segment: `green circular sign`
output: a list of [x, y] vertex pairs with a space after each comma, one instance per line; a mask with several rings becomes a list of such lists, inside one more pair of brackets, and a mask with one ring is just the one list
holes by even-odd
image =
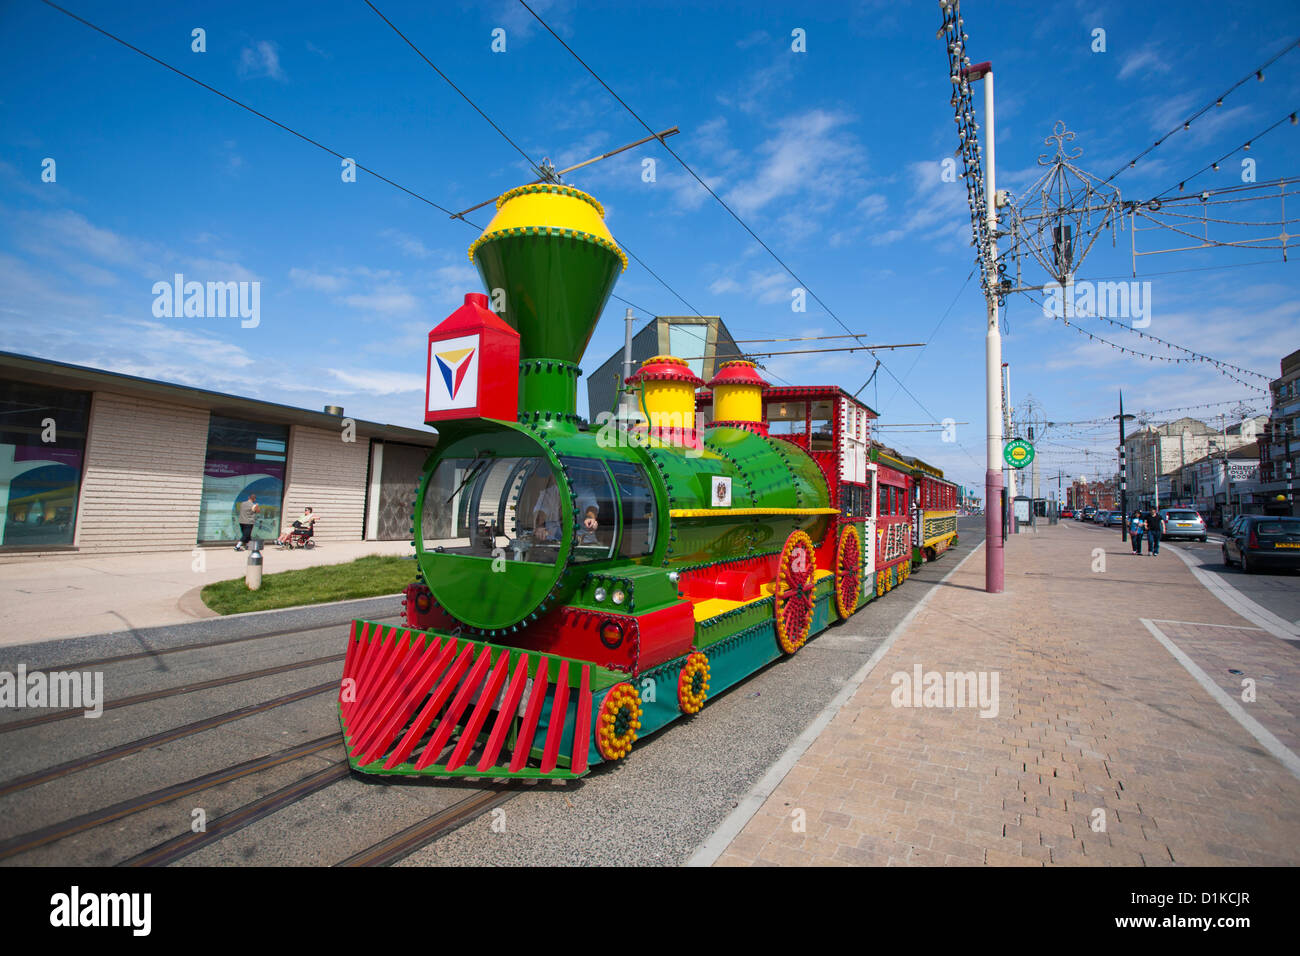
[[1035, 453], [1034, 446], [1026, 440], [1020, 439], [1015, 439], [1005, 444], [1003, 455], [1005, 461], [1013, 468], [1022, 468], [1028, 465], [1033, 461]]

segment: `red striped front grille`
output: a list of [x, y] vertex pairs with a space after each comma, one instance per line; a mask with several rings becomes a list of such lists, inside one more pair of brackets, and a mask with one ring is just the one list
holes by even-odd
[[574, 778], [588, 772], [592, 706], [591, 667], [587, 664], [418, 630], [354, 621], [349, 638], [339, 699], [340, 718], [352, 767], [367, 773], [454, 776]]

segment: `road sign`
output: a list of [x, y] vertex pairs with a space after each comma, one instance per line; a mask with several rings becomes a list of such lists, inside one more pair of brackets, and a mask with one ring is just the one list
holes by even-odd
[[1020, 439], [1014, 439], [1004, 446], [1003, 457], [1007, 464], [1014, 468], [1022, 468], [1028, 465], [1033, 461], [1035, 453], [1034, 446], [1026, 440]]

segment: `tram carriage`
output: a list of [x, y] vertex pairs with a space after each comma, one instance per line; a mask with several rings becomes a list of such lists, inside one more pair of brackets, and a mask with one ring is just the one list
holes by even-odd
[[942, 470], [915, 458], [905, 458], [914, 479], [913, 521], [914, 565], [934, 560], [957, 542], [957, 513], [958, 485], [944, 479]]
[[626, 258], [605, 226], [599, 202], [572, 187], [542, 182], [502, 194], [495, 217], [469, 251], [487, 287], [505, 304], [500, 315], [477, 293], [429, 334], [426, 420], [441, 432], [414, 499], [413, 538], [420, 578], [407, 589], [402, 627], [355, 620], [347, 644], [338, 709], [351, 765], [356, 771], [385, 775], [572, 778], [627, 756], [637, 738], [702, 709], [708, 698], [785, 655], [904, 581], [913, 567], [914, 467], [871, 445], [872, 410], [837, 387], [772, 387], [748, 361], [726, 361], [706, 384], [680, 358], [656, 355], [627, 380], [644, 414], [637, 420], [589, 426], [575, 415], [578, 363]]

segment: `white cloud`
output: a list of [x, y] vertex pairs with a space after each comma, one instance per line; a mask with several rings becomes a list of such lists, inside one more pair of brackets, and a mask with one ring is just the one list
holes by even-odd
[[266, 77], [282, 81], [286, 78], [280, 63], [277, 45], [269, 41], [259, 41], [241, 50], [238, 72], [242, 79]]
[[295, 267], [290, 269], [289, 276], [294, 285], [322, 292], [333, 293], [341, 291], [347, 280], [341, 276], [325, 274]]
[[419, 300], [402, 286], [386, 285], [366, 294], [355, 294], [344, 297], [343, 301], [346, 305], [359, 309], [387, 314], [398, 314], [410, 312], [419, 306]]
[[204, 281], [259, 281], [259, 277], [253, 272], [236, 262], [207, 258], [186, 258], [184, 262], [187, 268], [193, 270], [195, 274], [186, 277]]
[[1138, 73], [1167, 72], [1172, 69], [1164, 55], [1158, 52], [1155, 44], [1148, 44], [1129, 54], [1125, 57], [1118, 76], [1121, 81]]
[[415, 374], [395, 372], [390, 369], [346, 369], [331, 368], [324, 370], [348, 386], [355, 392], [366, 394], [385, 395], [420, 393], [424, 391], [426, 383], [424, 376]]
[[414, 258], [427, 259], [434, 254], [421, 240], [414, 236], [395, 229], [389, 228], [380, 232], [381, 237], [389, 240], [406, 254]]
[[756, 151], [760, 158], [758, 169], [750, 178], [731, 187], [724, 198], [742, 215], [754, 213], [779, 200], [811, 202], [818, 199], [823, 206], [828, 199], [837, 199], [861, 186], [867, 167], [867, 154], [851, 135], [842, 130], [850, 118], [844, 114], [830, 112], [819, 108], [791, 116], [778, 123], [777, 133], [759, 146]]

